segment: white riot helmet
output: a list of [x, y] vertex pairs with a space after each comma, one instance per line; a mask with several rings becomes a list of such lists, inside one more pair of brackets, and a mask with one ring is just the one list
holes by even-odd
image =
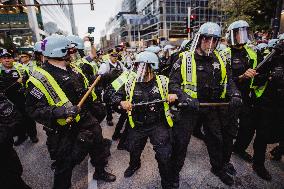
[[284, 41], [284, 33], [283, 33], [278, 36], [279, 41]]
[[[221, 28], [218, 24], [210, 22], [208, 22], [201, 25], [201, 26], [196, 34], [194, 38], [191, 46], [190, 51], [193, 52], [198, 48], [200, 48], [203, 53], [202, 54], [206, 56], [210, 56], [216, 48], [218, 45], [219, 41], [221, 37]], [[208, 44], [206, 45], [203, 44]]]
[[158, 54], [162, 49], [158, 46], [151, 46], [145, 49], [145, 51], [149, 52], [154, 52], [152, 53]]
[[189, 40], [185, 40], [181, 43], [180, 48], [179, 50], [182, 51], [188, 50], [190, 47], [190, 45], [191, 41]]
[[71, 42], [65, 37], [61, 35], [53, 35], [48, 37], [47, 37], [42, 41], [42, 45], [41, 47], [43, 55], [50, 58], [61, 58], [67, 55], [69, 47], [70, 49], [71, 47]]
[[39, 41], [35, 43], [34, 48], [33, 47], [34, 52], [37, 52], [42, 53], [42, 47], [41, 49], [42, 43], [42, 41]]
[[71, 43], [72, 44], [76, 45], [74, 47], [77, 49], [84, 50], [84, 43], [83, 38], [82, 40], [79, 36], [71, 35], [69, 36], [67, 36], [67, 38]]
[[278, 43], [279, 39], [272, 39], [268, 41], [267, 47], [271, 49]]
[[218, 51], [222, 51], [226, 49], [228, 47], [224, 44], [220, 43], [217, 47]]
[[158, 70], [159, 66], [159, 59], [157, 55], [154, 53], [145, 51], [140, 53], [136, 56], [136, 59], [133, 65], [133, 71], [137, 73], [137, 82], [143, 82], [148, 81], [150, 75], [153, 74], [155, 70]]
[[264, 51], [268, 46], [266, 43], [261, 43], [256, 46], [256, 50], [260, 52]]
[[173, 45], [167, 45], [162, 49], [165, 51], [171, 50], [175, 48]]
[[234, 22], [228, 27], [226, 36], [229, 44], [233, 45], [231, 46], [238, 45], [242, 45], [246, 44], [249, 40], [249, 36], [248, 31], [249, 25], [246, 21], [242, 20], [239, 20]]

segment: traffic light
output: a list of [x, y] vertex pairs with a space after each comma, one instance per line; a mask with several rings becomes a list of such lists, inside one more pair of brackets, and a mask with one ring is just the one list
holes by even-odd
[[191, 29], [195, 27], [196, 26], [195, 19], [196, 21], [196, 16], [194, 15], [190, 15], [190, 27]]
[[93, 0], [90, 0], [91, 10], [94, 10], [94, 4]]
[[94, 32], [95, 28], [96, 27], [88, 27], [88, 33], [90, 33], [90, 34]]

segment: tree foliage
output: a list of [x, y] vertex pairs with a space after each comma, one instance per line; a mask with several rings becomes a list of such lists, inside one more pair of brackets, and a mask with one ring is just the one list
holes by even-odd
[[247, 21], [254, 30], [265, 29], [269, 29], [271, 24], [271, 19], [273, 18], [277, 2], [277, 0], [223, 0], [209, 0], [209, 6], [214, 9], [220, 9], [224, 11], [224, 12], [227, 16], [226, 25], [228, 25], [234, 21], [242, 19]]

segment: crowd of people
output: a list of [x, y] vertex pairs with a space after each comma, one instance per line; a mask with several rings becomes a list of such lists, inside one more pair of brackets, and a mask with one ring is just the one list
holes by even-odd
[[[217, 23], [208, 22], [202, 25], [192, 40], [185, 40], [179, 48], [169, 44], [163, 47], [154, 44], [142, 50], [132, 51], [123, 46], [118, 46], [105, 52], [93, 48], [87, 55], [84, 49], [84, 41], [78, 36], [51, 35], [36, 43], [32, 54], [22, 53], [17, 57], [8, 49], [0, 49], [0, 140], [1, 154], [0, 158], [1, 170], [0, 181], [1, 188], [30, 188], [21, 178], [23, 170], [18, 156], [13, 146], [21, 145], [29, 136], [31, 143], [38, 143], [36, 123], [42, 124], [47, 137], [47, 146], [52, 162], [51, 168], [55, 171], [53, 189], [66, 189], [71, 187], [72, 170], [89, 154], [91, 164], [96, 168], [92, 178], [109, 182], [115, 182], [116, 176], [106, 171], [112, 141], [103, 137], [100, 123], [105, 120], [109, 126], [114, 126], [112, 112], [117, 112], [120, 116], [113, 133], [112, 140], [119, 140], [118, 150], [128, 150], [130, 158], [129, 165], [125, 170], [124, 177], [129, 178], [142, 166], [141, 155], [149, 138], [155, 152], [163, 189], [174, 189], [179, 188], [180, 173], [186, 157], [191, 134], [205, 141], [210, 160], [211, 172], [228, 186], [234, 185], [234, 177], [237, 173], [231, 160], [232, 152], [247, 162], [251, 162], [253, 170], [260, 178], [269, 181], [273, 178], [265, 166], [265, 154], [269, 143], [280, 143], [270, 152], [275, 160], [279, 161], [284, 153], [284, 79], [284, 34], [280, 34], [278, 38], [267, 41], [256, 42], [249, 39], [249, 24], [245, 21], [241, 20], [231, 23], [226, 32], [226, 36], [222, 36], [221, 28]], [[253, 155], [246, 151], [253, 139]]]

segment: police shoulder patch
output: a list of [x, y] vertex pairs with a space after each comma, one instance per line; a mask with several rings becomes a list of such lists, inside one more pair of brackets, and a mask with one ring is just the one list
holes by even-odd
[[41, 99], [43, 95], [43, 93], [39, 91], [35, 86], [30, 92], [30, 94], [37, 98], [37, 99]]
[[179, 67], [180, 69], [180, 64], [176, 62], [177, 63], [174, 63], [173, 67], [176, 71]]

